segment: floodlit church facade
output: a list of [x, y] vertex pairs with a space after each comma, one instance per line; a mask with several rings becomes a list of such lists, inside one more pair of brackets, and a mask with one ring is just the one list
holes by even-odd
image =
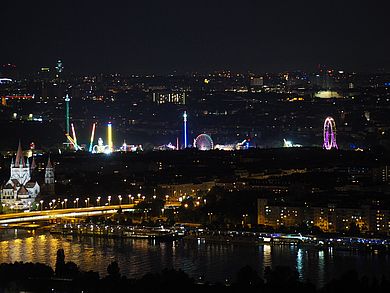
[[[12, 158], [10, 178], [3, 187], [0, 194], [0, 198], [1, 204], [11, 209], [20, 210], [25, 210], [30, 208], [40, 192], [40, 187], [37, 181], [33, 180], [33, 174], [36, 168], [34, 156], [32, 159], [31, 166], [28, 158], [24, 158], [20, 142], [19, 144], [15, 160], [15, 162]], [[54, 184], [54, 172], [49, 158], [48, 166], [45, 177], [49, 176], [49, 178], [45, 178], [45, 183]]]

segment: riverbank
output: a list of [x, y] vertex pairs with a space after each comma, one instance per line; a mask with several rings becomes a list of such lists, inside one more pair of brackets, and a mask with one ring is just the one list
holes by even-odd
[[380, 252], [385, 253], [390, 253], [390, 239], [369, 238], [357, 237], [331, 237], [295, 234], [270, 233], [250, 232], [228, 231], [218, 231], [202, 230], [198, 232], [193, 232], [186, 236], [185, 239], [199, 242], [210, 243], [244, 244], [249, 245], [291, 245], [301, 247], [311, 247], [319, 250], [324, 249], [349, 250], [356, 250], [364, 252], [371, 252], [376, 253]]
[[61, 224], [55, 226], [50, 229], [50, 233], [54, 234], [78, 236], [87, 236], [113, 238], [128, 238], [158, 240], [174, 240], [182, 238], [187, 241], [192, 241], [208, 243], [218, 243], [242, 245], [283, 245], [313, 248], [318, 250], [327, 249], [346, 250], [377, 253], [390, 253], [390, 239], [337, 236], [339, 237], [305, 235], [299, 234], [268, 233], [239, 231], [226, 231], [210, 230], [198, 228], [186, 229], [181, 226], [164, 227], [162, 226], [153, 227], [143, 226], [133, 226], [93, 224]]

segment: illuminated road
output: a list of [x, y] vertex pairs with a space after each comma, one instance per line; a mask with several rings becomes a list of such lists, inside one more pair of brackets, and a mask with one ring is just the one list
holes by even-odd
[[134, 209], [134, 204], [124, 204], [122, 205], [118, 205], [102, 206], [83, 208], [77, 208], [61, 209], [38, 211], [6, 214], [0, 215], [0, 225], [5, 224], [21, 223], [52, 220], [62, 218], [70, 218], [83, 217], [113, 214], [117, 212], [120, 207], [124, 211], [130, 211]]

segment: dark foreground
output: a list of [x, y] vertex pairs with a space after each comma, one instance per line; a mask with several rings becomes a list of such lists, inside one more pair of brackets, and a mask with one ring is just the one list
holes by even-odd
[[120, 274], [120, 270], [116, 262], [112, 262], [107, 268], [108, 275], [102, 279], [96, 271], [82, 272], [74, 262], [65, 262], [64, 250], [60, 249], [57, 253], [56, 265], [54, 270], [49, 266], [39, 263], [26, 263], [16, 262], [12, 264], [0, 264], [0, 292], [151, 292], [155, 291], [162, 292], [179, 292], [201, 290], [205, 292], [288, 292], [384, 292], [390, 292], [390, 280], [384, 276], [380, 279], [361, 277], [354, 271], [347, 272], [337, 279], [333, 279], [322, 288], [317, 288], [312, 284], [299, 281], [297, 271], [288, 267], [279, 266], [274, 268], [266, 267], [264, 274], [264, 279], [259, 277], [258, 273], [249, 266], [244, 267], [238, 270], [234, 282], [229, 284], [212, 284], [191, 278], [181, 270], [165, 269], [159, 273], [149, 273], [138, 279], [130, 279]]

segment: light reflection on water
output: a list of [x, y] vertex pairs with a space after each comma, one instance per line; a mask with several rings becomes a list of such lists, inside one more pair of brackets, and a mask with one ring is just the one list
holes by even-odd
[[300, 279], [303, 279], [303, 262], [304, 252], [302, 248], [299, 248], [297, 254], [297, 261], [296, 268]]
[[261, 246], [258, 247], [263, 249], [263, 252], [262, 259], [263, 261], [263, 270], [264, 272], [265, 268], [272, 265], [271, 245], [267, 245]]
[[325, 254], [323, 250], [319, 250], [321, 251], [318, 251], [318, 276], [317, 278], [319, 283], [324, 283], [325, 275]]
[[132, 277], [139, 277], [148, 272], [158, 272], [165, 268], [171, 268], [182, 269], [193, 277], [203, 276], [207, 280], [213, 282], [222, 282], [226, 279], [233, 280], [236, 273], [242, 266], [249, 265], [255, 269], [261, 274], [267, 266], [285, 265], [297, 269], [299, 276], [301, 280], [309, 280], [320, 286], [330, 279], [354, 267], [360, 273], [379, 276], [384, 273], [388, 275], [390, 273], [389, 256], [363, 254], [359, 255], [348, 252], [341, 252], [329, 250], [321, 251], [308, 248], [299, 248], [295, 246], [274, 246], [268, 245], [260, 246], [221, 244], [210, 244], [198, 241], [190, 242], [185, 241], [165, 242], [148, 242], [147, 240], [113, 239], [86, 237], [80, 238], [64, 237], [56, 235], [27, 233], [22, 231], [15, 232], [10, 231], [0, 231], [0, 263], [8, 263], [17, 261], [30, 262], [40, 262], [50, 265], [54, 268], [57, 250], [61, 248], [65, 251], [66, 261], [73, 261], [86, 271], [91, 270], [97, 271], [102, 275], [106, 275], [106, 269], [109, 263], [115, 259], [118, 263], [122, 274]]

